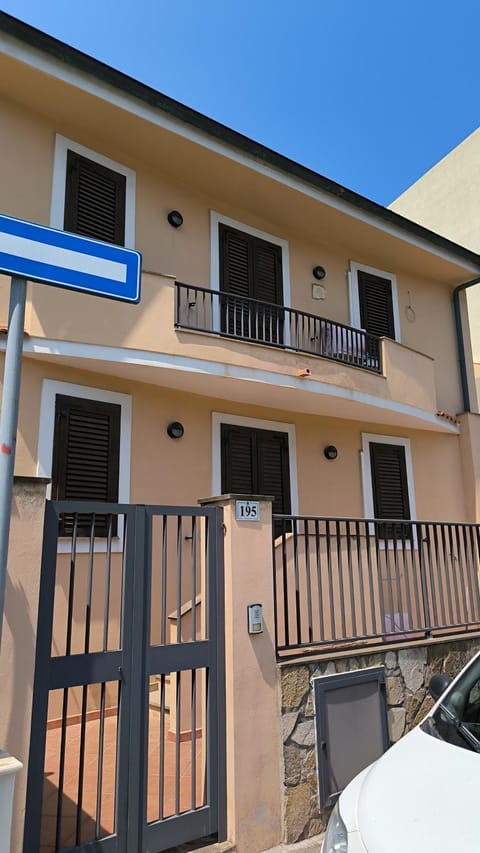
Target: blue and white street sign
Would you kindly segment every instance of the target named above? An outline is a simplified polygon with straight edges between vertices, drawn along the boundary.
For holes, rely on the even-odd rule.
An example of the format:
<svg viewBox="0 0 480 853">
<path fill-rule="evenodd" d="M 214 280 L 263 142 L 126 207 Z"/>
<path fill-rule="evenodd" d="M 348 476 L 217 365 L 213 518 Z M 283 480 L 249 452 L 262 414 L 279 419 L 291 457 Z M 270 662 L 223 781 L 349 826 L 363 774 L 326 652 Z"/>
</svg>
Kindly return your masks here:
<svg viewBox="0 0 480 853">
<path fill-rule="evenodd" d="M 141 255 L 133 250 L 6 216 L 0 214 L 0 271 L 9 275 L 122 301 L 137 304 L 140 300 Z"/>
</svg>

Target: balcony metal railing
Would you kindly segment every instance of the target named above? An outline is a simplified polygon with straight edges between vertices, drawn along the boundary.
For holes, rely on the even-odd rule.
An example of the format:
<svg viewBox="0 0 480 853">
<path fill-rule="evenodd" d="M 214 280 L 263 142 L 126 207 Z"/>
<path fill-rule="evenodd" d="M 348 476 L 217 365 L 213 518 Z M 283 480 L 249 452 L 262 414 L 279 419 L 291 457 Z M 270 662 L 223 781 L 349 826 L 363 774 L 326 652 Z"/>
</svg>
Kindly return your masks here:
<svg viewBox="0 0 480 853">
<path fill-rule="evenodd" d="M 380 341 L 379 337 L 349 326 L 305 312 L 274 304 L 181 283 L 176 281 L 175 327 L 188 329 L 277 347 L 331 359 L 378 373 L 382 373 Z"/>
<path fill-rule="evenodd" d="M 283 527 L 281 535 L 274 539 L 273 550 L 277 654 L 308 653 L 325 646 L 353 646 L 361 642 L 413 640 L 474 628 L 480 631 L 480 524 L 348 518 L 274 516 L 276 528 Z"/>
</svg>

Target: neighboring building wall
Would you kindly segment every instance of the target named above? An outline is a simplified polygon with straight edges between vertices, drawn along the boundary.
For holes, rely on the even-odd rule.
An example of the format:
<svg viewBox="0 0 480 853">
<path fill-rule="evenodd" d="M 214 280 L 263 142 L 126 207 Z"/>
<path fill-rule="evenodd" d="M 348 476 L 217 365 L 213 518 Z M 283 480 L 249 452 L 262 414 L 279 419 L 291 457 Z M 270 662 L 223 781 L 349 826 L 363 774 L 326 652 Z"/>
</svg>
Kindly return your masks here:
<svg viewBox="0 0 480 853">
<path fill-rule="evenodd" d="M 476 130 L 421 177 L 410 187 L 389 205 L 392 210 L 478 253 L 480 248 L 480 128 Z M 469 316 L 472 340 L 474 361 L 480 361 L 480 285 L 468 291 Z"/>
<path fill-rule="evenodd" d="M 442 673 L 452 676 L 456 675 L 464 665 L 480 648 L 480 638 L 458 641 L 377 652 L 373 654 L 353 654 L 332 659 L 324 658 L 321 662 L 313 661 L 281 665 L 279 669 L 279 683 L 282 707 L 284 779 L 284 828 L 285 840 L 291 843 L 316 835 L 325 830 L 331 809 L 319 810 L 316 742 L 315 737 L 315 717 L 311 679 L 320 676 L 355 671 L 370 667 L 385 666 L 389 732 L 392 744 L 419 722 L 433 704 L 426 690 L 433 674 Z"/>
</svg>

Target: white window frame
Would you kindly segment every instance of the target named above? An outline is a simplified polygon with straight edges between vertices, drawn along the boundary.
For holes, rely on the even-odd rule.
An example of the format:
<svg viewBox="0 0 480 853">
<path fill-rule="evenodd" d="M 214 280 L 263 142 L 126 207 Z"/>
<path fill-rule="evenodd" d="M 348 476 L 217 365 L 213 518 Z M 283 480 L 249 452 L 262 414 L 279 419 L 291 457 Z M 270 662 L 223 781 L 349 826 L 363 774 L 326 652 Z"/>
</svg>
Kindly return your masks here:
<svg viewBox="0 0 480 853">
<path fill-rule="evenodd" d="M 129 248 L 135 248 L 135 209 L 136 173 L 131 169 L 72 140 L 66 138 L 56 133 L 55 140 L 52 182 L 52 189 L 50 219 L 50 226 L 60 230 L 64 229 L 65 200 L 67 161 L 67 152 L 70 150 L 107 168 L 126 177 L 125 222 L 125 238 L 124 247 Z"/>
<path fill-rule="evenodd" d="M 290 486 L 291 510 L 292 515 L 299 515 L 297 466 L 296 457 L 296 445 L 295 428 L 293 424 L 254 418 L 217 412 L 212 412 L 212 495 L 221 495 L 221 424 L 227 424 L 287 433 L 288 437 Z"/>
<path fill-rule="evenodd" d="M 361 462 L 365 518 L 375 518 L 374 511 L 373 487 L 370 456 L 370 443 L 382 443 L 392 445 L 398 445 L 403 447 L 405 452 L 405 458 L 410 515 L 413 522 L 416 518 L 416 508 L 414 487 L 413 468 L 411 453 L 410 439 L 394 436 L 362 433 L 362 439 Z"/>
<path fill-rule="evenodd" d="M 222 224 L 271 243 L 280 247 L 282 254 L 282 270 L 283 306 L 287 308 L 291 306 L 289 249 L 288 241 L 223 215 L 211 209 L 210 214 L 210 285 L 211 289 L 218 292 L 220 288 L 220 254 L 219 225 Z M 220 315 L 218 301 L 214 301 L 212 315 L 213 331 L 220 332 Z M 289 323 L 285 323 L 284 332 L 284 345 L 289 345 Z"/>
<path fill-rule="evenodd" d="M 350 325 L 356 328 L 361 328 L 358 276 L 359 271 L 368 273 L 389 280 L 391 284 L 392 303 L 395 332 L 395 340 L 400 343 L 401 342 L 400 331 L 400 318 L 398 300 L 397 280 L 395 274 L 359 263 L 350 261 L 348 276 L 349 296 Z"/>
<path fill-rule="evenodd" d="M 66 382 L 44 379 L 42 383 L 37 459 L 37 476 L 51 478 L 52 474 L 56 398 L 58 394 L 116 404 L 121 406 L 120 429 L 119 466 L 118 503 L 128 503 L 130 496 L 131 425 L 132 413 L 132 401 L 130 395 Z M 117 535 L 112 541 L 112 551 L 121 551 L 123 547 L 123 517 L 119 516 Z M 71 550 L 71 543 L 69 539 L 59 538 L 58 543 L 58 552 L 68 554 Z M 77 552 L 85 552 L 89 550 L 89 538 L 79 538 L 77 542 Z M 101 539 L 95 539 L 95 551 L 106 551 L 106 541 Z M 46 498 L 51 499 L 51 484 L 48 484 Z"/>
</svg>

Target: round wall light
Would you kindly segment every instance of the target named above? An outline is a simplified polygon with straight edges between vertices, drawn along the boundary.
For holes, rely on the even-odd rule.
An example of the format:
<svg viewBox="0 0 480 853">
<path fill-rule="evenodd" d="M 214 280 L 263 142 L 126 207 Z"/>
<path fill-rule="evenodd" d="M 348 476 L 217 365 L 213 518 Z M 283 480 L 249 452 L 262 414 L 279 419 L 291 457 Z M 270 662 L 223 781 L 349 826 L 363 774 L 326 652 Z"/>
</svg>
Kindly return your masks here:
<svg viewBox="0 0 480 853">
<path fill-rule="evenodd" d="M 336 447 L 332 445 L 329 445 L 324 448 L 324 456 L 329 460 L 333 460 L 337 458 L 338 452 Z"/>
<path fill-rule="evenodd" d="M 315 266 L 312 271 L 313 277 L 317 280 L 321 280 L 325 278 L 326 274 L 326 270 L 321 266 Z"/>
<path fill-rule="evenodd" d="M 180 212 L 176 210 L 171 210 L 167 216 L 167 220 L 172 227 L 176 228 L 180 227 L 183 223 L 183 217 Z"/>
<path fill-rule="evenodd" d="M 184 429 L 183 425 L 179 422 L 175 421 L 168 424 L 167 429 L 167 433 L 170 438 L 174 439 L 178 439 L 184 436 Z"/>
</svg>

